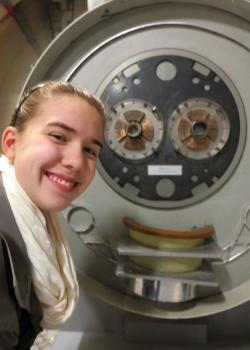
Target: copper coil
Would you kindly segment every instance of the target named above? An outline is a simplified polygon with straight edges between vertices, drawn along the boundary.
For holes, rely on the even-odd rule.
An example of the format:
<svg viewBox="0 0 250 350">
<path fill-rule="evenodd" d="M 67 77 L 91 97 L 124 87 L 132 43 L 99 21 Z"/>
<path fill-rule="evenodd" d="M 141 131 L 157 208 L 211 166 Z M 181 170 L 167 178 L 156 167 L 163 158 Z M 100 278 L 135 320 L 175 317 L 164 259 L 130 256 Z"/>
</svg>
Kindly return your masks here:
<svg viewBox="0 0 250 350">
<path fill-rule="evenodd" d="M 207 136 L 209 139 L 213 141 L 216 140 L 216 139 L 218 135 L 218 125 L 217 121 L 214 117 L 210 116 L 207 120 Z"/>
<path fill-rule="evenodd" d="M 187 118 L 191 121 L 193 122 L 198 121 L 203 121 L 205 122 L 209 116 L 209 112 L 208 114 L 207 111 L 200 109 L 196 109 L 198 110 L 193 110 L 187 113 Z"/>
<path fill-rule="evenodd" d="M 118 119 L 115 124 L 115 134 L 116 138 L 119 142 L 123 140 L 127 135 L 126 128 L 127 130 L 127 126 L 126 123 L 119 119 Z"/>
<path fill-rule="evenodd" d="M 152 140 L 154 136 L 154 127 L 152 122 L 148 119 L 144 119 L 144 120 L 141 124 L 143 133 L 142 134 L 144 138 L 148 141 L 152 141 Z"/>
<path fill-rule="evenodd" d="M 203 150 L 207 149 L 209 146 L 209 141 L 207 137 L 201 139 L 191 136 L 184 141 L 184 142 L 187 148 L 191 149 L 196 151 Z"/>
<path fill-rule="evenodd" d="M 178 135 L 180 140 L 183 141 L 189 137 L 191 136 L 192 126 L 192 124 L 188 121 L 190 120 L 185 119 L 181 119 L 179 124 L 178 127 Z"/>
<path fill-rule="evenodd" d="M 136 121 L 141 122 L 144 117 L 145 117 L 145 113 L 139 110 L 132 110 L 124 112 L 124 116 L 127 122 L 134 121 Z"/>
<path fill-rule="evenodd" d="M 145 141 L 144 139 L 140 137 L 136 138 L 126 137 L 124 145 L 125 148 L 131 150 L 143 150 L 145 147 Z"/>
</svg>

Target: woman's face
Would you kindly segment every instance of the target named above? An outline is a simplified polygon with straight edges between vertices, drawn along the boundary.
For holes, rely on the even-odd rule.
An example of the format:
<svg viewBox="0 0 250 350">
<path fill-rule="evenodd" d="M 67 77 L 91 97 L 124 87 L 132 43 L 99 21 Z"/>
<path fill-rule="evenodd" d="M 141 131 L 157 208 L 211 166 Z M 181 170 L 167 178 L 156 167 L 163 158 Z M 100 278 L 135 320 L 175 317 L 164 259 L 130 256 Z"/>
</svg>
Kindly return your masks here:
<svg viewBox="0 0 250 350">
<path fill-rule="evenodd" d="M 30 198 L 40 209 L 56 211 L 66 208 L 70 203 L 74 199 L 85 190 L 93 178 L 95 173 L 97 158 L 100 152 L 103 133 L 103 122 L 102 118 L 96 109 L 78 96 L 61 95 L 43 102 L 35 116 L 27 122 L 24 131 L 19 133 L 12 128 L 13 137 L 12 152 L 8 157 L 12 159 L 15 169 L 17 179 Z"/>
</svg>

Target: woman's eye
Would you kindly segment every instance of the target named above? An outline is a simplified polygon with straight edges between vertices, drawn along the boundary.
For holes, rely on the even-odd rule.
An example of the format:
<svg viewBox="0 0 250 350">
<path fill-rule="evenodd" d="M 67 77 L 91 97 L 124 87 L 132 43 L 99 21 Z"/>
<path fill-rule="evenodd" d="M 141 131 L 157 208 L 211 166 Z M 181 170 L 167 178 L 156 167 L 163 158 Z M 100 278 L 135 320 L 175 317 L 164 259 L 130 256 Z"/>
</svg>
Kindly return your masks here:
<svg viewBox="0 0 250 350">
<path fill-rule="evenodd" d="M 90 147 L 84 147 L 84 152 L 85 152 L 92 158 L 97 158 L 98 156 L 98 154 L 96 150 Z"/>
<path fill-rule="evenodd" d="M 57 141 L 64 142 L 66 141 L 66 139 L 63 135 L 52 133 L 51 132 L 50 136 Z"/>
</svg>

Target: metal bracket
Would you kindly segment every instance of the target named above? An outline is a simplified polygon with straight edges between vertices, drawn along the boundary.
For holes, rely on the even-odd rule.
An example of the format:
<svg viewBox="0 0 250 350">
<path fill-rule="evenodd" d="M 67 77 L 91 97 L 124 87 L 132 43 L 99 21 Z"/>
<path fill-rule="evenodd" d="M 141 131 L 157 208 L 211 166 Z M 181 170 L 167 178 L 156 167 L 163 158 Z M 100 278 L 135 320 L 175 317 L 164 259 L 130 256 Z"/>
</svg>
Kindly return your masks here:
<svg viewBox="0 0 250 350">
<path fill-rule="evenodd" d="M 225 263 L 230 262 L 238 258 L 250 250 L 250 205 L 249 203 L 243 212 L 242 217 L 239 222 L 235 233 L 234 238 L 223 250 L 223 262 Z M 245 234 L 244 236 L 244 231 L 247 231 L 247 237 Z"/>
</svg>

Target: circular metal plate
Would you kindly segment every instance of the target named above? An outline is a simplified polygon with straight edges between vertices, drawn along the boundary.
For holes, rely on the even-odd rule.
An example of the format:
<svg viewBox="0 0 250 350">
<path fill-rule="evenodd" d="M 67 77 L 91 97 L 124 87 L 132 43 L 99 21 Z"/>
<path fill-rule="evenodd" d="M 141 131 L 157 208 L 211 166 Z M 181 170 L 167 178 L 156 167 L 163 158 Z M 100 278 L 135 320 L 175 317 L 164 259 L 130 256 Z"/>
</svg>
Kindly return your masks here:
<svg viewBox="0 0 250 350">
<path fill-rule="evenodd" d="M 107 119 L 105 135 L 106 143 L 100 157 L 99 170 L 108 184 L 122 195 L 136 203 L 152 207 L 165 208 L 177 207 L 195 203 L 205 198 L 225 183 L 234 170 L 241 156 L 245 139 L 246 122 L 244 113 L 240 115 L 237 105 L 242 104 L 239 95 L 229 79 L 216 65 L 202 57 L 182 51 L 161 51 L 156 50 L 131 58 L 128 62 L 124 62 L 107 76 L 97 92 L 110 108 L 110 112 Z M 135 127 L 138 118 L 135 114 L 136 110 L 144 114 L 146 122 L 151 123 L 151 137 L 143 137 L 143 132 L 139 135 L 129 135 L 129 123 Z M 135 112 L 126 119 L 127 110 Z M 202 135 L 196 134 L 202 126 L 204 130 Z M 168 184 L 165 190 L 165 183 L 170 184 L 171 192 Z M 159 115 L 163 116 L 156 126 L 159 119 Z M 151 109 L 151 118 L 149 113 Z"/>
</svg>

